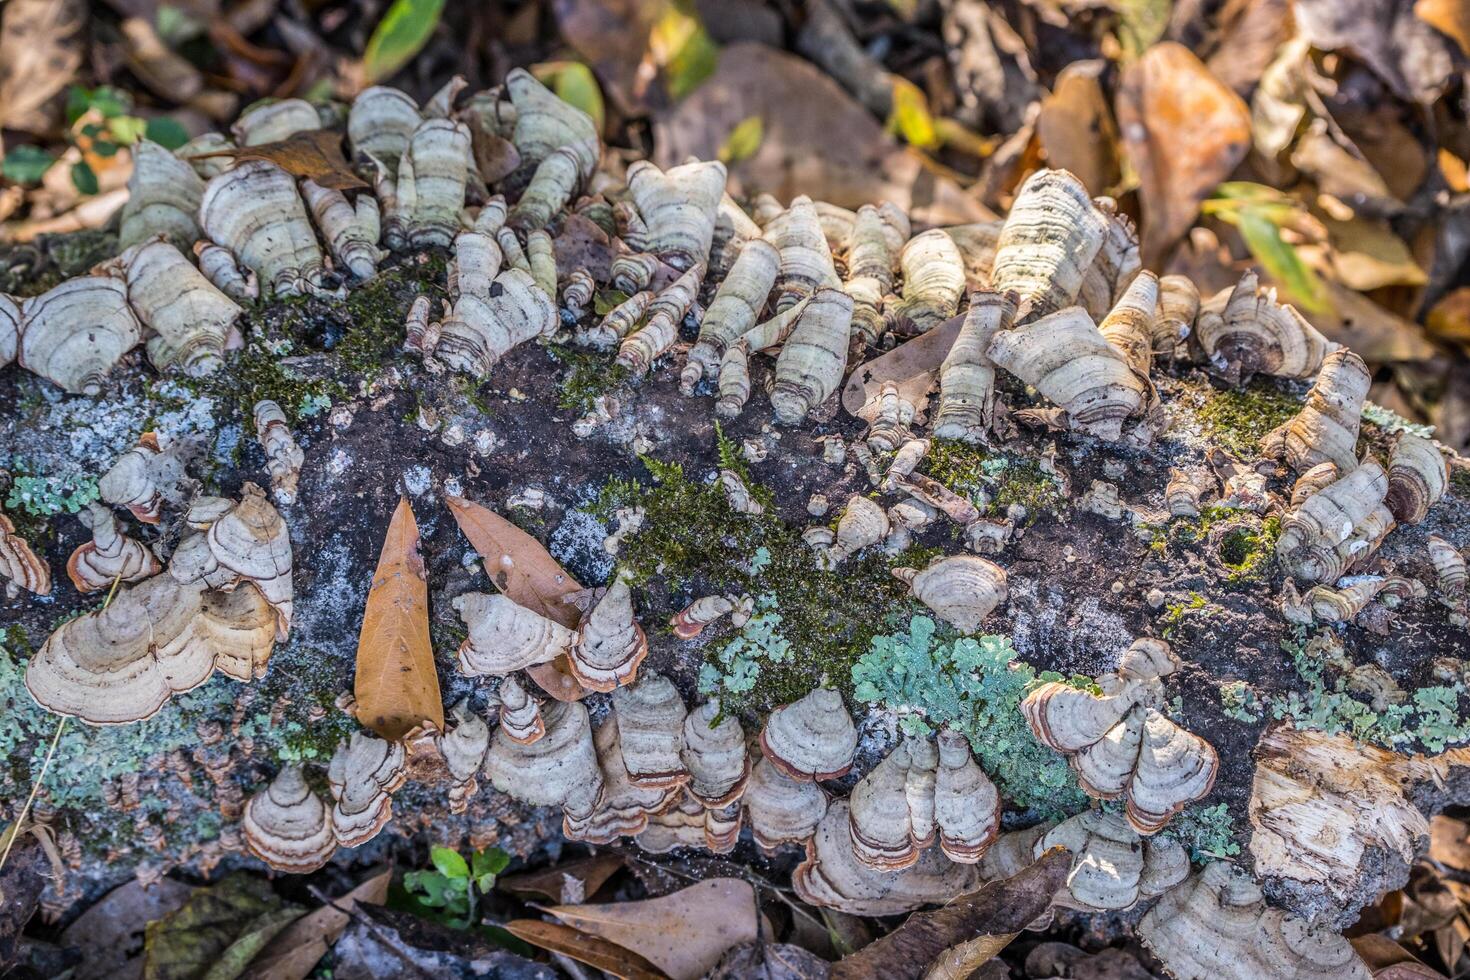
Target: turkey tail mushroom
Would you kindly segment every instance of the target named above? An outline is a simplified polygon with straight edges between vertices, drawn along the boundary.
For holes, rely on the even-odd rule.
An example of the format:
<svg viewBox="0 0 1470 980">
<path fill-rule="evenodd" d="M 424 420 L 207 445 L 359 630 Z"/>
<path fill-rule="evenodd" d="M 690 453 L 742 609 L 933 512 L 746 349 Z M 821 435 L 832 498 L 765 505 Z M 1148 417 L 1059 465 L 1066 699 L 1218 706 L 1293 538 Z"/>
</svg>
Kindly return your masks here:
<svg viewBox="0 0 1470 980">
<path fill-rule="evenodd" d="M 1066 847 L 1074 856 L 1065 891 L 1057 899 L 1058 904 L 1088 912 L 1106 912 L 1130 909 L 1140 901 L 1160 895 L 1183 880 L 1190 872 L 1189 856 L 1181 844 L 1169 836 L 1142 839 L 1121 816 L 1091 809 L 1064 821 L 1043 835 L 1036 843 L 1034 852 L 1038 857 L 1054 846 Z"/>
<path fill-rule="evenodd" d="M 450 813 L 460 814 L 467 809 L 469 800 L 478 790 L 477 776 L 489 747 L 490 730 L 484 719 L 469 709 L 467 699 L 455 705 L 450 711 L 456 725 L 436 740 L 452 783 L 448 792 Z"/>
<path fill-rule="evenodd" d="M 256 274 L 260 283 L 275 296 L 286 297 L 326 291 L 331 288 L 321 251 L 293 176 L 274 164 L 263 160 L 248 160 L 208 181 L 198 211 L 201 228 L 211 241 L 227 249 L 237 260 Z"/>
<path fill-rule="evenodd" d="M 1296 416 L 1263 438 L 1262 447 L 1264 455 L 1282 460 L 1299 472 L 1329 461 L 1334 463 L 1343 471 L 1351 470 L 1357 461 L 1356 445 L 1361 419 L 1362 408 L 1371 384 L 1371 373 L 1362 359 L 1350 350 L 1343 349 L 1327 355 L 1302 409 Z"/>
<path fill-rule="evenodd" d="M 706 310 L 701 322 L 698 339 L 688 354 L 687 378 L 681 378 L 681 388 L 690 394 L 700 378 L 714 378 L 725 351 L 756 324 L 775 282 L 781 256 L 776 248 L 764 240 L 757 239 L 749 242 L 743 247 Z"/>
<path fill-rule="evenodd" d="M 500 699 L 498 732 L 511 741 L 521 745 L 530 745 L 541 739 L 546 734 L 546 724 L 538 702 L 528 693 L 515 676 L 511 675 L 502 680 L 498 693 Z"/>
<path fill-rule="evenodd" d="M 469 592 L 455 598 L 451 603 L 467 627 L 468 635 L 458 651 L 460 672 L 469 676 L 504 675 L 538 664 L 547 663 L 569 652 L 577 634 L 556 622 L 516 603 L 505 595 Z"/>
<path fill-rule="evenodd" d="M 760 738 L 763 756 L 774 766 L 790 778 L 800 780 L 821 780 L 834 779 L 846 774 L 851 767 L 857 743 L 857 731 L 839 693 L 827 687 L 818 687 L 797 701 L 777 708 L 768 716 Z"/>
<path fill-rule="evenodd" d="M 977 291 L 971 295 L 969 308 L 955 341 L 941 366 L 939 375 L 940 389 L 938 408 L 934 416 L 933 433 L 937 439 L 955 439 L 971 443 L 983 441 L 994 423 L 995 383 L 995 367 L 987 354 L 991 341 L 997 333 L 1008 328 L 1016 313 L 1015 296 L 986 291 Z"/>
<path fill-rule="evenodd" d="M 1193 333 L 1213 369 L 1234 385 L 1244 383 L 1257 373 L 1293 378 L 1312 378 L 1324 365 L 1324 358 L 1340 346 L 1325 338 L 1290 305 L 1277 302 L 1275 288 L 1260 289 L 1255 272 L 1247 272 L 1232 290 L 1217 295 L 1200 307 Z"/>
<path fill-rule="evenodd" d="M 470 155 L 470 136 L 466 125 L 442 118 L 426 119 L 416 129 L 398 166 L 396 185 L 397 202 L 403 216 L 406 243 L 412 247 L 449 246 L 461 227 L 460 215 L 464 205 Z"/>
<path fill-rule="evenodd" d="M 21 320 L 21 308 L 12 297 L 4 293 L 0 293 L 0 368 L 4 368 L 15 358 L 19 342 L 19 332 Z"/>
<path fill-rule="evenodd" d="M 897 258 L 911 234 L 911 226 L 907 215 L 895 205 L 886 202 L 878 206 L 868 204 L 859 208 L 846 242 L 845 255 L 847 274 L 842 288 L 854 300 L 853 337 L 866 345 L 875 344 L 883 332 L 885 321 L 881 311 L 884 299 L 893 289 L 893 273 Z"/>
<path fill-rule="evenodd" d="M 664 172 L 649 161 L 637 161 L 628 168 L 627 189 L 647 227 L 647 248 L 672 268 L 682 272 L 708 262 L 715 230 L 717 213 L 724 193 L 727 172 L 724 164 L 716 161 L 686 163 Z"/>
<path fill-rule="evenodd" d="M 1109 343 L 1081 307 L 1071 307 L 1033 322 L 1023 328 L 1001 331 L 992 338 L 988 353 L 993 362 L 1036 388 L 1042 395 L 1065 410 L 1070 427 L 1108 442 L 1120 441 L 1125 420 L 1140 415 L 1151 398 L 1150 384 L 1133 369 L 1119 350 Z"/>
<path fill-rule="evenodd" d="M 1095 206 L 1082 182 L 1065 170 L 1040 169 L 1022 184 L 999 235 L 990 276 L 991 289 L 1018 294 L 1016 322 L 1024 324 L 1057 312 L 1077 300 L 1085 275 L 1102 247 L 1108 231 L 1107 219 Z"/>
<path fill-rule="evenodd" d="M 290 98 L 259 103 L 242 114 L 230 129 L 238 145 L 245 147 L 256 146 L 283 141 L 298 133 L 322 128 L 320 115 L 310 102 L 299 98 Z"/>
<path fill-rule="evenodd" d="M 915 842 L 908 798 L 906 791 L 910 767 L 909 745 L 900 742 L 862 779 L 855 785 L 849 797 L 849 830 L 856 859 L 869 868 L 879 871 L 893 871 L 912 866 L 918 859 L 920 851 Z"/>
<path fill-rule="evenodd" d="M 823 288 L 814 293 L 797 320 L 777 359 L 771 401 L 776 422 L 787 425 L 795 425 L 827 400 L 840 385 L 847 358 L 849 333 L 853 308 L 852 299 L 840 290 Z"/>
<path fill-rule="evenodd" d="M 272 493 L 278 503 L 286 507 L 296 502 L 298 483 L 305 456 L 291 433 L 284 413 L 276 402 L 268 399 L 259 402 L 254 406 L 253 417 L 258 442 L 265 454 L 267 468 L 271 478 Z"/>
<path fill-rule="evenodd" d="M 1002 802 L 997 788 L 972 757 L 968 743 L 963 735 L 946 729 L 938 735 L 938 764 L 934 794 L 934 808 L 941 850 L 951 861 L 964 864 L 976 864 L 999 835 Z"/>
<path fill-rule="evenodd" d="M 497 276 L 484 297 L 463 292 L 455 303 L 452 314 L 442 322 L 435 357 L 451 368 L 484 379 L 500 358 L 520 344 L 555 331 L 559 321 L 554 301 L 541 290 L 529 274 L 511 268 Z"/>
<path fill-rule="evenodd" d="M 246 805 L 241 823 L 243 839 L 250 851 L 274 870 L 295 874 L 307 874 L 323 866 L 335 851 L 337 846 L 327 808 L 306 782 L 300 765 L 288 764 L 282 768 L 268 786 L 254 795 Z"/>
<path fill-rule="evenodd" d="M 769 853 L 785 843 L 801 843 L 811 837 L 827 812 L 828 800 L 826 792 L 815 781 L 791 778 L 767 758 L 760 758 L 753 767 L 741 803 L 745 808 L 755 843 Z"/>
<path fill-rule="evenodd" d="M 1384 503 L 1400 525 L 1416 524 L 1424 520 L 1430 509 L 1445 494 L 1449 479 L 1448 467 L 1444 457 L 1432 440 L 1409 432 L 1401 432 L 1397 437 L 1389 456 L 1388 471 L 1388 488 Z"/>
<path fill-rule="evenodd" d="M 206 240 L 199 240 L 194 243 L 192 249 L 198 263 L 200 271 L 212 285 L 237 303 L 251 303 L 259 297 L 258 278 L 253 270 L 242 268 L 229 249 Z"/>
<path fill-rule="evenodd" d="M 718 701 L 710 701 L 689 712 L 684 721 L 682 746 L 679 751 L 681 762 L 690 775 L 688 792 L 706 808 L 718 809 L 738 800 L 744 792 L 751 770 L 744 733 L 737 719 L 731 715 L 723 715 Z"/>
<path fill-rule="evenodd" d="M 78 520 L 92 532 L 92 538 L 73 551 L 66 565 L 68 575 L 77 590 L 84 593 L 98 591 L 109 587 L 116 581 L 132 583 L 156 574 L 163 568 L 147 546 L 123 533 L 121 524 L 107 508 L 93 503 L 78 514 Z"/>
<path fill-rule="evenodd" d="M 925 333 L 955 315 L 967 282 L 964 261 L 953 240 L 943 230 L 931 229 L 909 240 L 903 247 L 899 258 L 904 280 L 901 297 L 898 302 L 889 304 L 885 314 L 887 322 L 899 333 L 910 335 Z"/>
<path fill-rule="evenodd" d="M 23 301 L 19 331 L 18 360 L 20 366 L 54 383 L 70 394 L 99 395 L 107 375 L 124 355 L 142 340 L 142 327 L 127 300 L 127 289 L 122 279 L 110 276 L 86 275 L 67 280 L 44 293 Z"/>
<path fill-rule="evenodd" d="M 51 575 L 49 565 L 35 553 L 27 542 L 17 534 L 15 526 L 4 513 L 0 511 L 0 578 L 7 579 L 7 593 L 13 596 L 18 587 L 37 595 L 49 595 L 51 590 Z"/>
<path fill-rule="evenodd" d="M 406 151 L 415 131 L 423 120 L 417 104 L 411 96 L 401 90 L 384 86 L 370 86 L 355 96 L 348 114 L 347 133 L 354 157 L 366 156 L 382 161 L 395 174 L 399 160 Z"/>
<path fill-rule="evenodd" d="M 626 578 L 617 576 L 604 594 L 583 617 L 568 659 L 568 668 L 573 677 L 584 686 L 597 691 L 606 692 L 633 681 L 648 650 L 647 639 L 635 618 L 630 587 Z"/>
<path fill-rule="evenodd" d="M 1388 476 L 1377 462 L 1370 459 L 1354 467 L 1339 479 L 1308 497 L 1299 505 L 1287 511 L 1281 520 L 1281 532 L 1276 544 L 1276 553 L 1286 570 L 1297 578 L 1313 582 L 1333 581 L 1340 576 L 1350 558 L 1366 558 L 1376 546 L 1376 539 L 1392 527 L 1393 517 L 1384 504 L 1388 488 Z M 1356 539 L 1362 542 L 1355 555 L 1343 555 L 1343 547 Z"/>
<path fill-rule="evenodd" d="M 128 182 L 128 198 L 121 211 L 118 238 L 118 246 L 123 250 L 160 235 L 181 251 L 190 248 L 200 236 L 198 214 L 205 184 L 188 163 L 158 144 L 142 138 L 132 148 L 133 170 Z"/>
<path fill-rule="evenodd" d="M 687 711 L 677 688 L 662 674 L 646 670 L 635 683 L 613 689 L 611 698 L 613 711 L 618 726 L 623 758 L 630 780 L 637 786 L 668 790 L 684 785 L 691 778 L 680 757 Z"/>
<path fill-rule="evenodd" d="M 300 185 L 305 202 L 333 257 L 358 280 L 368 279 L 377 271 L 377 264 L 387 254 L 377 246 L 381 235 L 381 222 L 378 201 L 370 194 L 362 193 L 351 203 L 340 190 L 326 188 L 307 178 Z"/>
<path fill-rule="evenodd" d="M 484 771 L 496 789 L 533 806 L 555 806 L 563 808 L 567 821 L 586 820 L 593 814 L 604 785 L 587 709 L 581 702 L 553 702 L 545 706 L 545 736 L 527 745 L 511 739 L 503 725 L 496 731 L 484 764 Z"/>
<path fill-rule="evenodd" d="M 356 847 L 373 839 L 392 818 L 392 795 L 407 779 L 406 752 L 402 742 L 391 742 L 360 732 L 354 732 L 349 739 L 339 745 L 329 764 L 328 779 L 335 802 L 331 816 L 332 831 L 341 847 Z"/>
<path fill-rule="evenodd" d="M 1200 306 L 1200 298 L 1198 290 L 1191 279 L 1183 275 L 1171 274 L 1160 277 L 1158 285 L 1158 301 L 1153 327 L 1153 347 L 1155 355 L 1172 359 L 1177 351 L 1193 330 Z"/>
<path fill-rule="evenodd" d="M 779 251 L 780 264 L 776 282 L 776 310 L 783 312 L 822 288 L 835 289 L 841 285 L 816 207 L 807 196 L 798 196 L 792 200 L 790 207 L 765 226 L 763 238 Z"/>
<path fill-rule="evenodd" d="M 143 325 L 155 332 L 146 344 L 149 360 L 161 371 L 177 365 L 185 374 L 196 377 L 212 374 L 222 365 L 225 349 L 244 345 L 235 323 L 243 311 L 238 304 L 209 281 L 172 243 L 152 239 L 124 251 L 116 260 L 122 266 L 130 304 Z"/>
<path fill-rule="evenodd" d="M 1438 536 L 1430 535 L 1427 540 L 1429 557 L 1436 573 L 1438 588 L 1441 594 L 1453 603 L 1459 603 L 1465 597 L 1467 578 L 1467 563 L 1465 558 L 1453 544 Z"/>
<path fill-rule="evenodd" d="M 993 611 L 1006 601 L 1008 592 L 1005 570 L 986 559 L 970 555 L 957 555 L 937 558 L 922 570 L 907 568 L 893 568 L 892 574 L 909 585 L 913 596 L 962 633 L 973 634 Z"/>
</svg>

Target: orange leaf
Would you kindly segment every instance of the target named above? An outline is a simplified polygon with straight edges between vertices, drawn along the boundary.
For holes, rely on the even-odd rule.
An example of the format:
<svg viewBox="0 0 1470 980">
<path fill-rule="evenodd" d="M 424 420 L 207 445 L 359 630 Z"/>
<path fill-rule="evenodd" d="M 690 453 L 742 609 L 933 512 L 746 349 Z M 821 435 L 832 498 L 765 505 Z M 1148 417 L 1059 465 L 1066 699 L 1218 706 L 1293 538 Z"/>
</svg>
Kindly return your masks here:
<svg viewBox="0 0 1470 980">
<path fill-rule="evenodd" d="M 641 956 L 616 944 L 561 924 L 528 919 L 508 921 L 503 927 L 513 935 L 540 948 L 559 953 L 625 980 L 667 980 L 667 976 Z"/>
<path fill-rule="evenodd" d="M 1238 95 L 1221 83 L 1193 53 L 1177 43 L 1167 42 L 1151 47 L 1142 58 L 1124 71 L 1116 100 L 1116 114 L 1125 152 L 1137 173 L 1143 217 L 1142 248 L 1144 267 L 1157 268 L 1175 244 L 1194 224 L 1201 202 L 1237 168 L 1251 144 L 1250 111 Z"/>
<path fill-rule="evenodd" d="M 580 610 L 565 599 L 568 595 L 583 590 L 576 580 L 566 572 L 536 539 L 497 514 L 480 505 L 457 496 L 446 496 L 445 500 L 456 522 L 482 558 L 485 568 L 498 590 L 517 603 L 553 620 L 570 629 L 575 628 L 580 618 Z M 526 671 L 548 694 L 561 701 L 580 700 L 587 692 L 565 670 L 563 657 L 552 663 L 533 666 Z"/>
<path fill-rule="evenodd" d="M 443 708 L 429 634 L 428 593 L 425 567 L 419 551 L 419 532 L 407 497 L 401 497 L 390 523 L 366 605 L 358 646 L 354 692 L 358 720 L 384 738 L 395 740 L 427 721 L 444 730 Z"/>
<path fill-rule="evenodd" d="M 356 176 L 341 150 L 341 134 L 331 130 L 319 129 L 299 132 L 281 141 L 190 156 L 191 160 L 222 156 L 228 156 L 238 162 L 249 160 L 265 160 L 273 163 L 295 176 L 311 179 L 323 187 L 342 191 L 368 188 L 367 184 Z"/>
</svg>

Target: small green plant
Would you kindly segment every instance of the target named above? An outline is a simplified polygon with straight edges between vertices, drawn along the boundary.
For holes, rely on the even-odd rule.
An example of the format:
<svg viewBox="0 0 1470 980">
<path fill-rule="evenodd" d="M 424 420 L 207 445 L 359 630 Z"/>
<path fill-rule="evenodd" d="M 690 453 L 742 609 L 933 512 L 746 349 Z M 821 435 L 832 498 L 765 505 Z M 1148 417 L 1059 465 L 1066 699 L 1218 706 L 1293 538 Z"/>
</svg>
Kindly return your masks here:
<svg viewBox="0 0 1470 980">
<path fill-rule="evenodd" d="M 949 630 L 936 642 L 937 625 L 928 616 L 912 616 L 907 632 L 875 636 L 866 654 L 851 668 L 855 696 L 861 701 L 885 707 L 898 713 L 900 729 L 909 734 L 925 734 L 945 726 L 966 735 L 983 768 L 996 780 L 1005 798 L 1046 816 L 1064 816 L 1082 809 L 1086 802 L 1065 759 L 1035 739 L 1018 706 L 1027 692 L 1045 681 L 1062 681 L 1062 675 L 1049 672 L 1039 675 L 1019 657 L 1006 636 L 961 637 Z M 1079 677 L 1073 681 L 1081 686 L 1091 682 Z"/>
<path fill-rule="evenodd" d="M 455 849 L 444 846 L 433 846 L 429 856 L 435 870 L 417 870 L 405 873 L 403 883 L 416 914 L 438 921 L 457 929 L 466 929 L 478 923 L 477 908 L 480 901 L 493 888 L 496 878 L 510 863 L 510 855 L 498 849 L 472 852 L 468 860 Z"/>
<path fill-rule="evenodd" d="M 1171 603 L 1160 618 L 1161 632 L 1161 638 L 1168 639 L 1176 632 L 1187 616 L 1202 610 L 1207 606 L 1207 602 L 1203 596 L 1196 592 L 1190 592 L 1184 601 Z"/>
</svg>

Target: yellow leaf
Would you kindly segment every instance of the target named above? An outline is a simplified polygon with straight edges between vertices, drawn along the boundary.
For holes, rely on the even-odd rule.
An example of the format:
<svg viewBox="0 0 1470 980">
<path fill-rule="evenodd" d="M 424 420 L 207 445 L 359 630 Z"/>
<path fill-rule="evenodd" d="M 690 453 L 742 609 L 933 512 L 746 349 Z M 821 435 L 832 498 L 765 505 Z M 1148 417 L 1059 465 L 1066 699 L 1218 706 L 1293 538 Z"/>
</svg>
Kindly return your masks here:
<svg viewBox="0 0 1470 980">
<path fill-rule="evenodd" d="M 737 163 L 754 155 L 759 148 L 763 139 L 763 119 L 758 115 L 752 115 L 744 119 L 736 125 L 719 150 L 717 159 L 727 164 Z"/>
<path fill-rule="evenodd" d="M 670 95 L 677 100 L 691 92 L 713 73 L 718 63 L 719 48 L 707 32 L 696 14 L 681 8 L 680 4 L 672 3 L 664 14 L 654 25 L 650 34 L 649 49 L 655 62 L 662 68 L 666 86 Z"/>
<path fill-rule="evenodd" d="M 531 73 L 564 101 L 582 110 L 591 116 L 599 132 L 603 130 L 605 122 L 605 106 L 601 90 L 590 68 L 581 62 L 571 61 L 551 61 L 530 66 Z"/>
<path fill-rule="evenodd" d="M 893 106 L 887 126 L 890 132 L 896 133 L 911 145 L 921 149 L 934 149 L 939 143 L 934 121 L 929 109 L 926 96 L 917 86 L 905 79 L 895 76 L 893 80 Z"/>
<path fill-rule="evenodd" d="M 402 496 L 391 520 L 368 597 L 358 645 L 354 691 L 358 721 L 386 739 L 395 740 L 427 721 L 444 730 L 443 708 L 429 633 L 428 592 L 425 566 L 419 550 L 419 532 L 408 499 Z"/>
</svg>

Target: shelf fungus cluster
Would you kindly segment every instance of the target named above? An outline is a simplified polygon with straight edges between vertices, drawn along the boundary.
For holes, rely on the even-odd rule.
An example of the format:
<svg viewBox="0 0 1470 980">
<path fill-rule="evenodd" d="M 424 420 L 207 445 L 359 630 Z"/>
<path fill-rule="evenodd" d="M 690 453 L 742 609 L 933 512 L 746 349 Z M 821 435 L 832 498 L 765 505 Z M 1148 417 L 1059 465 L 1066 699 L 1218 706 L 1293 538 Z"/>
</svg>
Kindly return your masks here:
<svg viewBox="0 0 1470 980">
<path fill-rule="evenodd" d="M 1096 678 L 1101 694 L 1054 681 L 1043 684 L 1025 697 L 1020 707 L 1037 739 L 1068 757 L 1085 792 L 1101 800 L 1124 798 L 1128 823 L 1140 834 L 1157 834 L 1183 807 L 1209 793 L 1220 765 L 1216 750 L 1204 739 L 1180 727 L 1164 713 L 1163 678 L 1178 668 L 1180 662 L 1163 640 L 1138 640 L 1123 654 L 1117 671 Z"/>
</svg>

